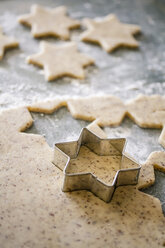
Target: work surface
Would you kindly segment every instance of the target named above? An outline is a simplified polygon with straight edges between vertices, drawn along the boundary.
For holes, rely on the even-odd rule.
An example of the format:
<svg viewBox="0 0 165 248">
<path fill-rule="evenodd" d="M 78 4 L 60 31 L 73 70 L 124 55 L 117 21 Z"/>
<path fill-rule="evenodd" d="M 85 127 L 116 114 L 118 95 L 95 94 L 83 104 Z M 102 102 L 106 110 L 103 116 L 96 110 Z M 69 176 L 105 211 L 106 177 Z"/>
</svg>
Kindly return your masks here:
<svg viewBox="0 0 165 248">
<path fill-rule="evenodd" d="M 96 62 L 96 66 L 91 66 L 86 69 L 87 77 L 85 80 L 79 80 L 68 78 L 60 79 L 49 83 L 45 81 L 42 70 L 30 65 L 26 64 L 25 60 L 28 55 L 38 52 L 40 39 L 32 39 L 29 29 L 17 23 L 17 17 L 22 14 L 30 12 L 30 7 L 34 1 L 19 1 L 14 0 L 10 1 L 0 1 L 0 24 L 7 35 L 16 37 L 20 43 L 20 48 L 7 52 L 4 58 L 0 63 L 0 108 L 4 109 L 12 107 L 27 105 L 36 101 L 44 101 L 49 98 L 53 99 L 57 96 L 79 96 L 97 95 L 109 94 L 118 96 L 125 101 L 133 98 L 140 94 L 164 94 L 165 86 L 165 53 L 164 48 L 165 34 L 164 30 L 165 14 L 165 1 L 143 0 L 138 1 L 127 0 L 123 1 L 119 0 L 110 1 L 103 0 L 89 1 L 65 0 L 57 1 L 49 0 L 35 1 L 36 3 L 50 7 L 55 7 L 60 5 L 64 5 L 68 7 L 68 11 L 72 17 L 79 19 L 86 17 L 92 18 L 106 15 L 110 13 L 116 14 L 120 20 L 127 23 L 140 25 L 142 29 L 142 33 L 136 37 L 140 44 L 140 48 L 135 50 L 122 48 L 109 55 L 98 46 L 80 42 L 78 44 L 79 50 L 92 56 Z M 62 108 L 57 112 L 51 115 L 32 114 L 35 121 L 33 127 L 27 132 L 43 134 L 51 146 L 57 141 L 66 140 L 77 138 L 81 128 L 87 125 L 87 122 L 75 120 L 72 118 L 67 110 Z M 104 128 L 109 137 L 128 137 L 128 142 L 126 151 L 133 155 L 139 162 L 143 163 L 151 152 L 164 149 L 158 143 L 158 137 L 161 130 L 149 129 L 142 129 L 126 118 L 122 125 L 116 128 Z M 165 175 L 160 172 L 156 172 L 156 184 L 144 191 L 158 197 L 161 201 L 165 213 Z M 78 37 L 82 30 L 72 31 L 72 39 L 78 42 Z M 44 39 L 54 43 L 60 43 L 62 42 L 54 38 Z"/>
</svg>

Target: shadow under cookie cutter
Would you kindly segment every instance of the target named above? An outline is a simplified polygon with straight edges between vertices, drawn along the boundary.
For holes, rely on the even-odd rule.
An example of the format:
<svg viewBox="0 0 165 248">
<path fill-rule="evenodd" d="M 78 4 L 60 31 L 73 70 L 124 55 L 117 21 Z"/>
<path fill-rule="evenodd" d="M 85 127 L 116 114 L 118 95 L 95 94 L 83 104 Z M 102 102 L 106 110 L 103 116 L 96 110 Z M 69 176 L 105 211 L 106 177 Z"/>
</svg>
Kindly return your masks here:
<svg viewBox="0 0 165 248">
<path fill-rule="evenodd" d="M 55 144 L 54 155 L 54 159 L 53 163 L 60 169 L 63 170 L 64 176 L 64 180 L 63 184 L 62 191 L 67 192 L 77 190 L 89 190 L 101 199 L 107 203 L 111 201 L 114 192 L 117 186 L 130 185 L 137 184 L 141 167 L 138 163 L 131 158 L 124 154 L 125 144 L 126 146 L 126 138 L 102 139 L 100 138 L 92 132 L 87 129 L 88 128 L 83 128 L 77 141 L 58 143 Z M 96 154 L 100 156 L 121 156 L 120 170 L 118 170 L 115 176 L 112 184 L 107 184 L 102 181 L 90 172 L 82 173 L 68 173 L 69 164 L 71 159 L 75 159 L 78 155 L 81 146 L 85 146 Z M 126 168 L 128 163 L 131 163 L 132 168 Z"/>
</svg>

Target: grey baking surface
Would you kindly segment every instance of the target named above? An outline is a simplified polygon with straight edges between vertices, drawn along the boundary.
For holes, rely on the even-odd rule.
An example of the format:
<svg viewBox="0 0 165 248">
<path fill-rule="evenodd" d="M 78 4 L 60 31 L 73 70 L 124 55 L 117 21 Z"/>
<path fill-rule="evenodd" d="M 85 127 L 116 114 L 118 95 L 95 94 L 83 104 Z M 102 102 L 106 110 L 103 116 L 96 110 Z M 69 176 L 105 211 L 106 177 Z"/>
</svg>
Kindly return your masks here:
<svg viewBox="0 0 165 248">
<path fill-rule="evenodd" d="M 165 34 L 164 30 L 165 22 L 165 1 L 143 0 L 95 0 L 91 1 L 71 0 L 60 0 L 34 1 L 37 3 L 51 7 L 55 7 L 61 5 L 66 5 L 71 16 L 80 19 L 84 17 L 92 17 L 103 16 L 114 12 L 122 22 L 138 24 L 142 27 L 142 34 L 136 37 L 140 44 L 140 49 L 133 50 L 122 48 L 111 54 L 107 54 L 98 46 L 80 42 L 77 43 L 80 51 L 91 55 L 96 61 L 96 66 L 91 66 L 86 69 L 87 77 L 85 80 L 79 80 L 68 78 L 60 79 L 49 83 L 44 80 L 43 71 L 31 65 L 26 65 L 25 58 L 29 55 L 38 52 L 40 39 L 32 39 L 29 29 L 17 23 L 17 16 L 28 12 L 33 1 L 10 0 L 0 0 L 0 24 L 3 28 L 6 34 L 15 36 L 20 41 L 20 49 L 14 49 L 7 52 L 4 58 L 0 63 L 0 108 L 3 109 L 29 104 L 35 101 L 45 100 L 49 98 L 53 99 L 57 96 L 68 95 L 72 96 L 77 95 L 85 96 L 89 95 L 110 94 L 121 97 L 125 101 L 135 97 L 141 93 L 146 94 L 164 94 L 165 86 Z M 86 126 L 88 122 L 74 120 L 64 107 L 52 115 L 33 114 L 35 122 L 32 128 L 26 132 L 37 133 L 44 135 L 51 146 L 56 142 L 64 140 L 69 140 L 77 137 L 82 127 Z M 116 128 L 110 128 L 106 127 L 105 130 L 110 137 L 128 137 L 127 151 L 136 158 L 139 162 L 143 163 L 152 151 L 164 149 L 157 142 L 161 130 L 147 129 L 141 129 L 128 119 L 125 119 L 122 125 Z M 163 209 L 165 214 L 165 174 L 156 171 L 156 181 L 155 185 L 144 191 L 156 196 L 161 200 Z M 78 41 L 78 36 L 82 30 L 72 31 L 72 39 Z M 53 43 L 61 43 L 61 41 L 50 37 L 48 40 Z"/>
</svg>

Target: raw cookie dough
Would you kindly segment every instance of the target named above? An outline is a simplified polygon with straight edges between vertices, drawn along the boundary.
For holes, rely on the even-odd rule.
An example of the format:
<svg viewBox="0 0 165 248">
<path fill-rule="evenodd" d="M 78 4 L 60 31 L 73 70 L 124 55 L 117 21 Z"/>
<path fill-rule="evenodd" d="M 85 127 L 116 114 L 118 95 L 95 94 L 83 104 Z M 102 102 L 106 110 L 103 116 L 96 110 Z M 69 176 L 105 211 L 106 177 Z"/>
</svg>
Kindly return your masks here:
<svg viewBox="0 0 165 248">
<path fill-rule="evenodd" d="M 118 98 L 114 96 L 90 96 L 92 97 L 88 97 L 80 98 L 82 97 L 74 98 L 64 97 L 58 98 L 54 100 L 50 100 L 45 102 L 41 102 L 35 103 L 27 107 L 30 111 L 35 112 L 52 113 L 58 109 L 63 106 L 67 106 L 69 111 L 73 117 L 89 121 L 91 121 L 95 120 L 95 122 L 91 123 L 91 131 L 96 128 L 98 131 L 98 124 L 101 126 L 112 125 L 116 125 L 120 124 L 126 113 L 126 109 L 124 103 Z"/>
<path fill-rule="evenodd" d="M 128 115 L 135 123 L 141 127 L 150 128 L 162 128 L 165 123 L 165 97 L 160 95 L 153 95 L 149 96 L 145 95 L 139 95 L 138 97 L 132 100 L 128 103 L 126 105 L 128 113 Z"/>
<path fill-rule="evenodd" d="M 163 128 L 163 129 L 159 138 L 159 142 L 164 148 L 165 146 L 165 127 L 164 129 L 165 121 L 165 97 L 160 95 L 153 95 L 149 96 L 143 95 L 141 95 L 136 98 L 132 100 L 128 103 L 126 105 L 127 110 L 127 114 L 138 126 L 148 128 Z"/>
<path fill-rule="evenodd" d="M 133 35 L 139 33 L 140 31 L 140 27 L 136 25 L 133 25 L 121 23 L 115 15 L 111 14 L 103 18 L 97 19 L 86 19 L 85 18 L 84 23 L 87 28 L 87 32 L 86 30 L 81 36 L 81 40 L 89 42 L 97 43 L 102 46 L 102 47 L 105 51 L 110 52 L 117 48 L 121 46 L 131 47 L 135 48 L 138 47 L 138 43 L 135 39 Z"/>
<path fill-rule="evenodd" d="M 139 189 L 146 188 L 154 184 L 155 180 L 154 168 L 157 169 L 157 166 L 151 162 L 155 161 L 158 161 L 158 157 L 160 153 L 159 171 L 160 170 L 164 171 L 163 170 L 162 168 L 163 164 L 164 152 L 153 152 L 155 153 L 151 153 L 151 155 L 142 167 L 140 173 L 138 187 Z M 57 100 L 44 102 L 33 104 L 33 105 L 29 107 L 29 110 L 36 112 L 51 113 L 58 108 L 56 107 L 58 106 L 60 107 L 59 103 L 61 102 L 62 103 L 63 102 L 62 99 L 65 100 L 62 98 Z M 88 129 L 95 133 L 97 135 L 101 138 L 107 138 L 107 136 L 105 132 L 98 126 L 97 121 L 94 121 L 88 125 Z M 152 158 L 154 159 L 150 159 L 150 157 Z M 65 104 L 67 104 L 66 101 Z M 155 160 L 154 158 L 155 156 Z"/>
<path fill-rule="evenodd" d="M 69 34 L 69 30 L 80 26 L 80 22 L 71 18 L 67 16 L 67 12 L 66 7 L 62 6 L 52 9 L 45 8 L 39 5 L 32 5 L 30 14 L 26 14 L 19 17 L 18 21 L 23 24 L 27 25 L 31 27 L 31 32 L 33 37 L 38 38 L 36 37 L 50 36 L 50 35 L 58 37 L 65 40 L 69 39 L 70 35 Z"/>
<path fill-rule="evenodd" d="M 138 189 L 149 187 L 149 186 L 153 185 L 155 181 L 154 168 L 157 170 L 160 170 L 161 172 L 165 172 L 165 152 L 161 151 L 156 151 L 151 153 L 144 164 L 141 169 L 140 174 L 138 185 Z"/>
<path fill-rule="evenodd" d="M 39 112 L 47 114 L 50 114 L 62 107 L 65 106 L 67 106 L 67 97 L 65 100 L 65 97 L 61 97 L 63 98 L 57 98 L 54 100 L 49 100 L 45 102 L 41 102 L 35 103 L 32 105 L 28 106 L 29 111 L 35 112 Z"/>
<path fill-rule="evenodd" d="M 139 179 L 137 186 L 138 189 L 142 189 L 147 188 L 152 185 L 153 185 L 155 181 L 154 164 L 149 161 L 148 160 L 147 158 L 146 164 L 145 162 L 141 168 L 140 172 Z"/>
<path fill-rule="evenodd" d="M 118 170 L 123 169 L 131 169 L 135 167 L 136 168 L 134 164 L 131 160 L 127 159 L 124 167 L 121 167 L 122 156 L 120 155 L 103 155 L 105 156 L 98 155 L 86 146 L 82 145 L 80 148 L 78 155 L 76 158 L 70 160 L 69 164 L 67 167 L 67 172 L 68 174 L 85 173 L 92 173 L 97 178 L 104 183 L 110 185 L 112 185 L 115 177 Z"/>
<path fill-rule="evenodd" d="M 70 112 L 73 117 L 89 121 L 93 121 L 100 126 L 108 126 L 119 125 L 122 121 L 126 115 L 135 122 L 138 126 L 148 128 L 163 128 L 165 121 L 165 97 L 158 95 L 150 95 L 152 96 L 141 95 L 125 104 L 118 98 L 115 96 L 106 95 L 108 96 L 92 96 L 81 98 L 70 98 L 64 97 L 64 99 L 50 101 L 33 104 L 32 106 L 28 106 L 29 109 L 34 112 L 40 112 L 51 113 L 56 110 L 62 106 L 67 106 Z M 165 126 L 159 138 L 159 143 L 165 148 Z M 58 101 L 60 102 L 58 105 Z"/>
<path fill-rule="evenodd" d="M 32 119 L 26 107 L 7 111 L 0 114 L 0 161 L 1 171 L 0 190 L 1 194 L 0 209 L 1 226 L 0 231 L 0 240 L 1 248 L 26 247 L 32 248 L 51 247 L 75 247 L 79 248 L 83 247 L 96 248 L 104 247 L 119 248 L 123 247 L 132 248 L 137 248 L 141 247 L 150 248 L 162 248 L 165 243 L 165 221 L 159 200 L 151 196 L 138 191 L 136 187 L 130 186 L 118 187 L 110 204 L 104 202 L 89 192 L 85 191 L 81 191 L 69 193 L 62 193 L 61 188 L 63 180 L 63 173 L 52 164 L 53 152 L 42 136 L 30 134 L 20 133 L 32 124 Z"/>
<path fill-rule="evenodd" d="M 146 161 L 142 166 L 140 171 L 139 180 L 137 187 L 139 189 L 147 188 L 148 187 L 154 184 L 155 180 L 155 178 L 154 169 L 159 170 L 162 172 L 165 172 L 165 152 L 161 151 L 155 151 L 150 154 Z M 93 122 L 86 127 L 93 132 L 101 138 L 107 138 L 107 136 L 105 132 L 98 126 L 96 122 Z"/>
<path fill-rule="evenodd" d="M 87 128 L 99 137 L 104 139 L 108 137 L 107 136 L 105 132 L 97 125 L 96 121 L 94 121 L 88 125 Z"/>
<path fill-rule="evenodd" d="M 87 173 L 87 172 L 91 173 L 104 183 L 109 184 L 107 185 L 112 185 L 114 179 L 117 172 L 120 168 L 122 156 L 100 156 L 91 151 L 88 147 L 84 146 L 81 146 L 78 155 L 75 159 L 71 159 L 68 166 L 67 173 L 71 174 L 80 173 Z"/>
<path fill-rule="evenodd" d="M 15 38 L 11 37 L 9 37 L 3 34 L 2 28 L 0 26 L 0 60 L 2 59 L 4 55 L 5 49 L 9 48 L 13 48 L 18 47 L 19 43 L 18 42 Z"/>
<path fill-rule="evenodd" d="M 162 169 L 163 160 L 164 162 L 165 158 L 165 152 L 152 152 L 146 161 L 142 166 L 140 171 L 139 180 L 137 186 L 138 189 L 143 189 L 148 187 L 154 184 L 155 180 L 154 168 L 157 169 L 157 167 L 154 163 L 155 160 L 159 165 L 159 171 L 160 169 L 163 173 L 165 170 Z M 107 136 L 105 132 L 98 126 L 96 122 L 93 122 L 86 127 L 93 132 L 98 136 L 101 138 L 107 138 Z M 129 154 L 128 156 L 130 156 Z M 160 154 L 160 158 L 159 156 Z"/>
<path fill-rule="evenodd" d="M 106 124 L 100 124 L 104 126 L 111 125 L 111 122 L 116 122 L 116 125 L 120 124 L 127 112 L 128 117 L 130 117 L 138 126 L 148 128 L 162 128 L 165 123 L 165 97 L 160 95 L 153 95 L 149 96 L 145 95 L 141 95 L 125 104 L 116 96 L 106 95 L 108 96 L 92 96 L 81 98 L 83 97 L 71 98 L 61 98 L 60 101 L 65 101 L 68 106 L 68 108 L 72 115 L 76 118 L 80 118 L 91 121 L 99 118 L 101 122 Z M 56 100 L 48 102 L 50 103 L 45 102 L 37 103 L 32 105 L 32 110 L 38 112 L 41 107 L 41 111 L 46 107 L 45 113 L 49 111 L 53 112 L 54 105 L 56 110 Z M 111 112 L 111 119 L 110 124 L 107 124 L 109 118 Z M 38 110 L 34 109 L 36 104 Z M 100 125 L 98 121 L 95 122 Z"/>
<path fill-rule="evenodd" d="M 159 137 L 159 139 L 158 139 L 160 144 L 165 148 L 165 123 L 163 127 L 163 128 Z"/>
<path fill-rule="evenodd" d="M 44 68 L 45 78 L 45 79 L 49 81 L 52 80 L 65 76 L 75 77 L 76 78 L 83 79 L 85 78 L 85 74 L 83 68 L 84 67 L 88 65 L 94 64 L 94 60 L 89 56 L 85 54 L 78 52 L 76 43 L 72 42 L 69 42 L 65 44 L 61 45 L 54 45 L 48 42 L 42 41 L 40 45 L 41 52 L 37 54 L 32 55 L 27 58 L 27 62 Z"/>
<path fill-rule="evenodd" d="M 152 152 L 148 158 L 146 162 L 147 164 L 151 164 L 154 165 L 154 168 L 161 171 L 161 172 L 165 172 L 165 152 L 163 151 L 154 151 L 156 152 Z"/>
<path fill-rule="evenodd" d="M 123 119 L 125 115 L 126 111 L 125 105 L 123 103 L 118 97 L 112 96 L 90 96 L 92 97 L 69 99 L 67 102 L 68 108 L 71 113 L 72 116 L 76 118 L 85 120 L 90 121 L 96 120 L 97 124 L 101 126 L 114 125 L 119 125 Z"/>
</svg>

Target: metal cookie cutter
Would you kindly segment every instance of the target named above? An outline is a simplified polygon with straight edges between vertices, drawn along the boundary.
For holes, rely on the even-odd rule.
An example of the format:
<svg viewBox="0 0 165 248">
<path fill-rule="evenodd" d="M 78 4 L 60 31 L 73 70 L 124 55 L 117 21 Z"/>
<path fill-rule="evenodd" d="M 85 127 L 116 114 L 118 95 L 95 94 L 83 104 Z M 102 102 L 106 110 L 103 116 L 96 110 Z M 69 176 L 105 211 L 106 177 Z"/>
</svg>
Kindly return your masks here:
<svg viewBox="0 0 165 248">
<path fill-rule="evenodd" d="M 54 157 L 54 164 L 63 171 L 64 175 L 64 180 L 62 190 L 65 192 L 77 190 L 89 190 L 101 199 L 106 202 L 110 202 L 116 187 L 123 185 L 130 185 L 137 184 L 140 170 L 141 166 L 128 156 L 124 155 L 124 151 L 126 142 L 126 138 L 108 139 L 102 139 L 86 128 L 83 128 L 77 141 L 75 141 L 60 143 L 55 144 Z M 121 161 L 120 168 L 117 172 L 111 185 L 105 183 L 99 179 L 93 174 L 88 172 L 86 173 L 69 173 L 70 160 L 77 158 L 79 151 L 81 146 L 85 146 L 91 150 L 91 151 L 100 156 L 121 156 Z M 131 168 L 127 168 L 128 163 L 131 164 Z"/>
</svg>

